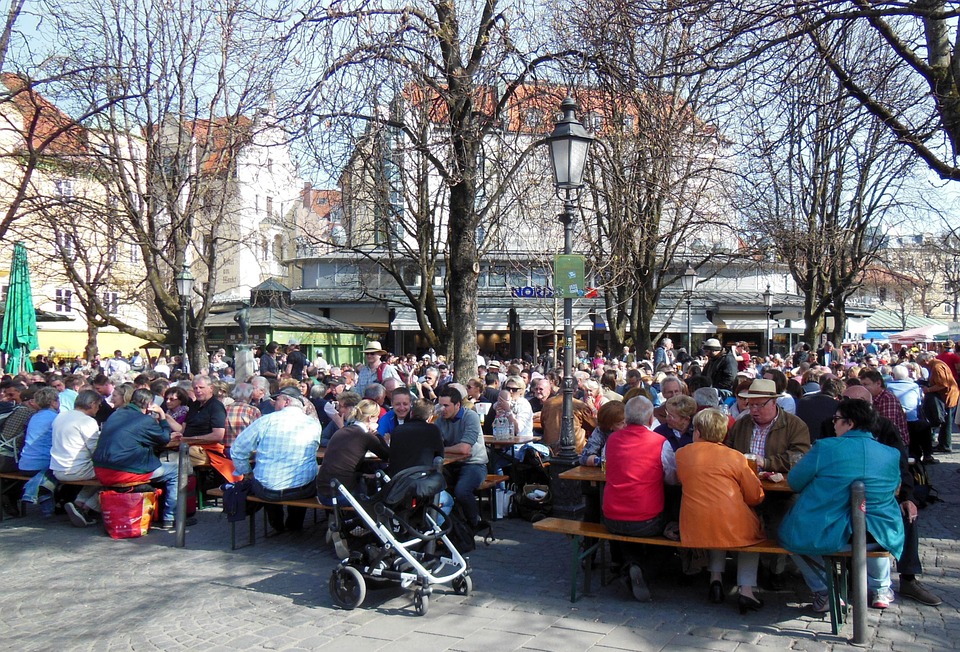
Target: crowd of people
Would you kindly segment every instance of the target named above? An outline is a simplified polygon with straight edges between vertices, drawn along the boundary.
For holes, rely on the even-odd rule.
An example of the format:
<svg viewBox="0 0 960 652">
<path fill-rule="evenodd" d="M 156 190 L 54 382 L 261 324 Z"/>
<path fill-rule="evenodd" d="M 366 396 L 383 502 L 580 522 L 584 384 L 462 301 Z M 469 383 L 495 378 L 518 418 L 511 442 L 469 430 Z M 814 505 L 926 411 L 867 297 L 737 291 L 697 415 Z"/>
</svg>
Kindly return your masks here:
<svg viewBox="0 0 960 652">
<path fill-rule="evenodd" d="M 930 605 L 940 600 L 920 583 L 917 515 L 907 457 L 936 464 L 935 453 L 951 454 L 960 362 L 951 341 L 938 353 L 865 343 L 852 348 L 797 346 L 789 356 L 755 356 L 743 341 L 727 346 L 710 337 L 694 356 L 663 338 L 654 349 L 640 354 L 628 346 L 617 356 L 579 354 L 575 369 L 574 448 L 582 464 L 607 467 L 604 495 L 587 496 L 587 515 L 626 535 L 665 534 L 708 549 L 709 600 L 724 601 L 722 546 L 737 548 L 778 535 L 787 549 L 809 555 L 833 552 L 849 534 L 848 487 L 855 478 L 867 481 L 868 532 L 898 559 L 899 593 Z M 255 357 L 255 373 L 237 380 L 232 362 L 221 349 L 195 374 L 186 373 L 179 360 L 133 355 L 55 365 L 41 355 L 35 372 L 0 379 L 0 470 L 34 473 L 39 481 L 14 490 L 39 503 L 45 515 L 57 509 L 48 488 L 59 480 L 97 479 L 103 486 L 139 482 L 165 485 L 163 525 L 172 528 L 177 490 L 176 465 L 164 451 L 186 441 L 193 464 L 214 469 L 206 485 L 250 478 L 252 493 L 269 502 L 314 496 L 329 504 L 335 479 L 352 491 L 364 491 L 365 455 L 373 454 L 394 472 L 447 455 L 456 459 L 444 467 L 452 497 L 474 528 L 484 527 L 474 494 L 492 466 L 510 462 L 489 456 L 482 434 L 491 434 L 495 421 L 519 437 L 537 436 L 550 453 L 561 452 L 562 378 L 552 355 L 507 361 L 477 357 L 476 372 L 465 384 L 455 382 L 451 367 L 431 350 L 421 356 L 389 354 L 377 341 L 366 344 L 363 363 L 332 365 L 319 354 L 311 361 L 294 342 L 266 344 Z M 757 584 L 781 584 L 787 560 L 739 554 L 736 597 L 741 611 L 762 608 Z M 641 551 L 622 545 L 615 552 L 636 598 L 649 599 Z M 99 509 L 96 488 L 86 487 L 61 504 L 75 526 L 94 523 Z M 871 605 L 884 609 L 892 599 L 890 562 L 878 557 L 869 563 Z M 271 505 L 266 515 L 278 531 L 301 529 L 305 510 Z M 814 594 L 814 610 L 827 610 L 825 585 L 801 559 L 796 563 Z M 764 495 L 757 473 L 783 474 L 795 491 Z M 18 495 L 7 493 L 2 507 L 14 514 Z"/>
</svg>

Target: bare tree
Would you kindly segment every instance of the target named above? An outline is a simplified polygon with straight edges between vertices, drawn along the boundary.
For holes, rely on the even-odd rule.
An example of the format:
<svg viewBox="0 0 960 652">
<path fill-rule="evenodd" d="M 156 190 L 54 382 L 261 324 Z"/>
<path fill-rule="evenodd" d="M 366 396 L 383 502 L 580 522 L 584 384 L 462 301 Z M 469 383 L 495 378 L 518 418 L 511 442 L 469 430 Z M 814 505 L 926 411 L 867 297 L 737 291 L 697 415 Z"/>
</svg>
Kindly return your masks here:
<svg viewBox="0 0 960 652">
<path fill-rule="evenodd" d="M 566 37 L 579 45 L 585 59 L 589 60 L 594 89 L 579 93 L 586 121 L 599 138 L 591 153 L 589 204 L 594 211 L 583 234 L 589 249 L 590 263 L 598 287 L 603 291 L 607 321 L 617 344 L 631 340 L 640 351 L 651 347 L 651 324 L 658 307 L 670 314 L 680 303 L 664 304 L 664 289 L 677 281 L 688 261 L 701 268 L 704 276 L 721 268 L 738 246 L 730 231 L 730 202 L 723 189 L 732 186 L 733 171 L 728 159 L 729 144 L 724 134 L 724 107 L 731 89 L 708 73 L 695 77 L 676 74 L 673 58 L 681 56 L 698 39 L 698 30 L 680 13 L 651 29 L 649 7 L 619 0 L 602 0 L 574 18 L 574 31 Z"/>
<path fill-rule="evenodd" d="M 352 134 L 394 130 L 404 142 L 402 149 L 411 154 L 409 185 L 416 190 L 403 209 L 413 208 L 413 216 L 426 231 L 415 231 L 429 251 L 438 230 L 445 269 L 446 315 L 432 305 L 431 296 L 407 295 L 415 309 L 421 300 L 427 313 L 417 316 L 439 338 L 446 333 L 461 383 L 471 375 L 476 351 L 477 283 L 480 271 L 478 227 L 493 221 L 491 210 L 509 186 L 497 183 L 496 178 L 507 178 L 529 148 L 521 148 L 509 167 L 488 178 L 489 170 L 484 164 L 487 148 L 503 128 L 508 106 L 539 64 L 552 58 L 515 38 L 532 26 L 537 11 L 526 14 L 495 0 L 485 0 L 474 5 L 446 0 L 420 0 L 397 5 L 362 4 L 355 8 L 342 4 L 317 3 L 306 10 L 291 36 L 314 44 L 310 93 L 305 99 L 306 129 L 326 138 L 314 151 L 351 152 L 356 146 Z M 428 111 L 426 124 L 420 109 Z M 328 166 L 335 157 L 323 157 Z"/>
<path fill-rule="evenodd" d="M 204 322 L 218 288 L 222 257 L 232 255 L 236 246 L 258 247 L 260 238 L 239 227 L 242 219 L 234 185 L 241 153 L 267 121 L 250 117 L 270 103 L 272 74 L 283 65 L 283 52 L 271 41 L 269 24 L 261 19 L 255 2 L 206 0 L 147 6 L 131 3 L 90 3 L 85 0 L 48 0 L 48 12 L 56 27 L 60 56 L 48 62 L 49 68 L 73 70 L 60 81 L 60 92 L 78 107 L 106 107 L 86 121 L 94 162 L 88 172 L 102 184 L 98 199 L 119 239 L 138 249 L 139 275 L 134 284 L 141 298 L 151 302 L 156 321 L 145 326 L 135 324 L 103 302 L 103 293 L 90 283 L 102 282 L 68 264 L 67 271 L 82 296 L 90 298 L 93 321 L 145 339 L 180 342 L 180 300 L 172 276 L 186 263 L 198 279 L 189 302 L 188 328 L 193 336 L 192 358 L 197 362 L 205 356 Z M 121 280 L 109 272 L 112 285 Z"/>
<path fill-rule="evenodd" d="M 666 16 L 678 10 L 706 27 L 698 48 L 687 53 L 677 65 L 687 71 L 764 66 L 763 59 L 786 45 L 804 40 L 815 48 L 830 72 L 849 95 L 889 131 L 894 145 L 907 148 L 943 179 L 960 180 L 960 73 L 960 54 L 954 45 L 960 41 L 960 8 L 943 0 L 920 0 L 916 2 L 872 2 L 868 0 L 819 0 L 790 4 L 766 0 L 743 3 L 730 0 L 685 0 L 650 7 L 665 22 Z M 877 66 L 845 56 L 829 35 L 853 26 L 862 36 L 861 46 L 882 56 L 883 65 L 907 71 L 906 92 L 892 94 L 877 83 Z"/>
<path fill-rule="evenodd" d="M 753 104 L 746 113 L 744 138 L 753 157 L 741 184 L 742 198 L 758 241 L 774 260 L 785 262 L 804 297 L 805 339 L 813 343 L 824 329 L 827 312 L 835 319 L 831 339 L 838 345 L 845 335 L 847 301 L 864 282 L 864 271 L 874 264 L 887 239 L 885 235 L 911 211 L 905 198 L 916 159 L 910 151 L 897 147 L 893 135 L 864 108 L 832 74 L 810 45 L 801 42 L 785 53 L 781 65 L 786 72 L 779 84 L 771 85 L 767 76 L 751 88 Z M 908 90 L 893 61 L 882 60 L 883 53 L 863 39 L 863 29 L 853 25 L 816 35 L 821 44 L 832 38 L 833 50 L 874 70 L 879 94 L 881 86 L 892 94 Z"/>
</svg>

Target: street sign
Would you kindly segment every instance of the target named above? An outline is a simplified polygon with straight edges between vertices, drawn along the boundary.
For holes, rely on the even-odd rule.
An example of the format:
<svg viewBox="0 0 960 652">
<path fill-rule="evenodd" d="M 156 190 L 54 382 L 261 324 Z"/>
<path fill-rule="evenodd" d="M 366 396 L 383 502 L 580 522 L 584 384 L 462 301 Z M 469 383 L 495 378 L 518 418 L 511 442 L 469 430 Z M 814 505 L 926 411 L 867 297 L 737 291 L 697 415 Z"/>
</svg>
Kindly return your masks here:
<svg viewBox="0 0 960 652">
<path fill-rule="evenodd" d="M 554 284 L 556 295 L 562 298 L 579 298 L 585 294 L 585 272 L 584 257 L 579 255 L 557 255 L 554 260 L 555 280 Z"/>
</svg>

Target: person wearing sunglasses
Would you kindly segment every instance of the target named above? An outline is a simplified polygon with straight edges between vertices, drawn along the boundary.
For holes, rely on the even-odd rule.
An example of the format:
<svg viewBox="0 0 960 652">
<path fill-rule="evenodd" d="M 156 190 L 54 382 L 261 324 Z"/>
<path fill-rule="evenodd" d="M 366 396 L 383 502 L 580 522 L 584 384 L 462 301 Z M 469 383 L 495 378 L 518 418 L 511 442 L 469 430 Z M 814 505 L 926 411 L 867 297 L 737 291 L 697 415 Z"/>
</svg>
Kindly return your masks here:
<svg viewBox="0 0 960 652">
<path fill-rule="evenodd" d="M 876 542 L 896 558 L 901 556 L 904 544 L 904 528 L 896 496 L 901 480 L 899 451 L 875 440 L 872 432 L 876 419 L 876 411 L 868 400 L 846 398 L 838 402 L 833 420 L 836 437 L 821 439 L 796 465 L 788 477 L 789 486 L 799 494 L 794 505 L 784 519 L 779 531 L 779 540 L 784 547 L 797 555 L 805 555 L 822 564 L 817 556 L 834 552 L 848 546 L 851 530 L 850 487 L 854 481 L 863 480 L 866 491 L 866 529 Z M 888 569 L 882 586 L 876 579 L 884 576 L 881 565 L 890 561 L 880 558 L 867 558 L 867 568 L 873 605 L 884 609 L 892 599 Z M 813 610 L 822 613 L 829 609 L 827 589 L 822 577 L 800 556 L 794 559 L 814 597 Z"/>
<path fill-rule="evenodd" d="M 524 397 L 525 385 L 521 377 L 517 375 L 510 375 L 505 381 L 493 409 L 487 413 L 487 420 L 490 424 L 484 423 L 485 434 L 489 425 L 491 435 L 493 420 L 498 416 L 504 416 L 509 420 L 517 437 L 533 436 L 533 410 L 528 400 Z"/>
</svg>

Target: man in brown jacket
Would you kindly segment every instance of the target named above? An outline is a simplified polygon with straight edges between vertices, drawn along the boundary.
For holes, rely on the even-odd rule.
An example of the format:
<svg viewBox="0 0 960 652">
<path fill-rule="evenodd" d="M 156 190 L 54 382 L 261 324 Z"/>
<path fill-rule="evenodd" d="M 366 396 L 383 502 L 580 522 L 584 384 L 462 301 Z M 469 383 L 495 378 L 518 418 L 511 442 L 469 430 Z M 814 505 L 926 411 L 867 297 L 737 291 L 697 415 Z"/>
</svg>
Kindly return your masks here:
<svg viewBox="0 0 960 652">
<path fill-rule="evenodd" d="M 778 407 L 776 401 L 778 395 L 774 380 L 758 379 L 752 382 L 748 390 L 739 394 L 740 398 L 746 399 L 750 417 L 738 419 L 729 432 L 726 441 L 727 445 L 745 454 L 750 453 L 757 455 L 757 470 L 775 472 L 788 473 L 792 465 L 790 457 L 791 452 L 801 456 L 810 450 L 810 433 L 804 421 Z"/>
<path fill-rule="evenodd" d="M 556 370 L 551 370 L 546 376 L 552 386 L 552 394 L 557 394 L 544 401 L 541 413 L 541 424 L 543 431 L 542 443 L 550 447 L 554 455 L 560 453 L 560 436 L 561 432 L 563 396 L 562 392 L 557 393 L 561 380 L 559 374 Z M 573 424 L 576 453 L 580 455 L 586 443 L 586 439 L 596 426 L 596 420 L 588 405 L 579 400 L 573 399 Z"/>
<path fill-rule="evenodd" d="M 757 456 L 758 471 L 780 472 L 786 475 L 797 458 L 807 453 L 811 447 L 809 430 L 804 421 L 780 408 L 776 402 L 779 395 L 774 380 L 755 379 L 746 391 L 742 391 L 737 395 L 746 401 L 749 414 L 738 419 L 729 431 L 726 441 L 727 445 L 745 454 L 752 453 Z M 785 492 L 771 492 L 757 510 L 768 533 L 776 533 L 795 496 Z M 761 568 L 764 588 L 774 590 L 782 587 L 785 567 L 785 556 L 777 554 L 772 560 L 767 558 Z"/>
<path fill-rule="evenodd" d="M 931 352 L 923 352 L 917 358 L 917 362 L 929 372 L 928 384 L 924 389 L 925 395 L 934 394 L 945 403 L 944 418 L 939 425 L 939 432 L 936 446 L 933 452 L 944 453 L 952 453 L 952 430 L 954 417 L 960 394 L 960 390 L 952 372 L 946 363 L 939 359 Z"/>
</svg>

